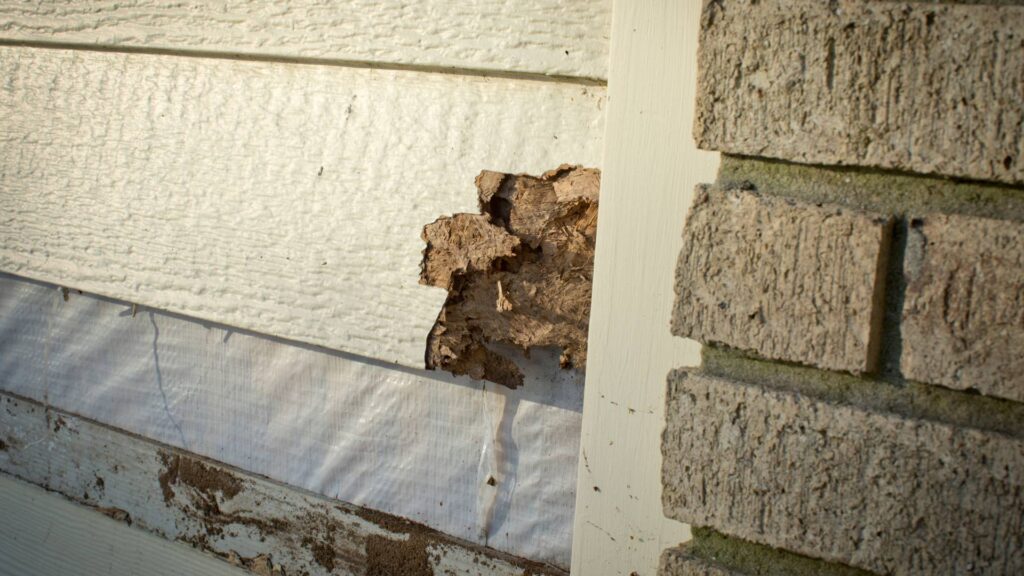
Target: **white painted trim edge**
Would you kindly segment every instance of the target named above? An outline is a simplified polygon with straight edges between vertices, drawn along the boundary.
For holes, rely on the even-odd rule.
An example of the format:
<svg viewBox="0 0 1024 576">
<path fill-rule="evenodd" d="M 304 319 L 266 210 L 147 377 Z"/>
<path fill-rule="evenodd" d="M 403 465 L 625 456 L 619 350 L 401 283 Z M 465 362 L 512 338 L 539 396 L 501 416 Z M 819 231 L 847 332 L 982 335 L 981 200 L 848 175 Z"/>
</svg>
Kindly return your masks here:
<svg viewBox="0 0 1024 576">
<path fill-rule="evenodd" d="M 675 263 L 682 244 L 682 228 L 696 183 L 714 181 L 719 155 L 697 150 L 691 136 L 695 104 L 697 45 L 701 7 L 699 0 L 616 0 L 613 5 L 613 24 L 606 134 L 590 334 L 571 572 L 588 576 L 655 574 L 660 551 L 689 538 L 689 527 L 664 517 L 661 502 L 661 463 L 660 438 L 664 425 L 665 381 L 670 368 L 700 364 L 700 345 L 671 335 L 669 331 Z"/>
</svg>

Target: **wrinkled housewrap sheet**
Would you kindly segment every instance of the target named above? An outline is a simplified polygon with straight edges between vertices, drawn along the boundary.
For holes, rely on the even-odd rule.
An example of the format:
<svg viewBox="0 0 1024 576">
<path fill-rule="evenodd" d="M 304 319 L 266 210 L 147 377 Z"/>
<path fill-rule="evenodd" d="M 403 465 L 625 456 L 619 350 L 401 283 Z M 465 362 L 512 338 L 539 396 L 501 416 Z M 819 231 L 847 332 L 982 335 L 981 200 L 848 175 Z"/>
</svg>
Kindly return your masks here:
<svg viewBox="0 0 1024 576">
<path fill-rule="evenodd" d="M 522 362 L 527 384 L 517 390 L 434 372 L 398 369 L 368 359 L 327 351 L 142 308 L 132 317 L 131 305 L 71 291 L 66 303 L 58 287 L 0 274 L 0 389 L 314 492 L 414 520 L 455 536 L 520 556 L 565 567 L 569 566 L 583 392 L 582 375 L 557 369 L 557 351 L 542 351 Z M 491 475 L 500 481 L 493 488 L 486 483 Z"/>
</svg>

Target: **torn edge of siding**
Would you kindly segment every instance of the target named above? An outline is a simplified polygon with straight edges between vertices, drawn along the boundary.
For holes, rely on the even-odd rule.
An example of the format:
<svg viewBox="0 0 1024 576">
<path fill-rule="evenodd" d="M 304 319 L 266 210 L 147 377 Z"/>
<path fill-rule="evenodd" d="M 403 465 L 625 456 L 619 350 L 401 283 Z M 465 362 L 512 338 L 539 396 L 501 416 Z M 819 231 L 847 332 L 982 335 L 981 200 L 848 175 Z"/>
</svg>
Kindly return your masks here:
<svg viewBox="0 0 1024 576">
<path fill-rule="evenodd" d="M 523 384 L 523 373 L 512 360 L 487 345 L 498 343 L 513 345 L 528 355 L 532 347 L 556 346 L 561 349 L 560 367 L 585 370 L 600 178 L 600 170 L 571 165 L 563 165 L 538 177 L 483 171 L 476 179 L 480 213 L 442 217 L 425 227 L 421 235 L 428 246 L 424 249 L 420 283 L 447 289 L 449 294 L 427 339 L 425 361 L 427 369 L 439 369 L 516 388 Z"/>
</svg>

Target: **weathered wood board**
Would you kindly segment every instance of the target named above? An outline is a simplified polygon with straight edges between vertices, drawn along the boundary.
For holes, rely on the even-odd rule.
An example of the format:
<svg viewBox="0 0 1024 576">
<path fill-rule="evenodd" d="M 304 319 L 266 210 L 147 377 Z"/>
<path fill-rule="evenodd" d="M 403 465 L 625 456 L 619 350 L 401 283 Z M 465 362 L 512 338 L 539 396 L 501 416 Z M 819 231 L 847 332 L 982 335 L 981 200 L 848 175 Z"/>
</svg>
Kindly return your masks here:
<svg viewBox="0 0 1024 576">
<path fill-rule="evenodd" d="M 520 575 L 527 569 L 537 574 L 562 574 L 556 569 L 514 559 L 493 550 L 476 547 L 403 519 L 319 497 L 230 468 L 175 449 L 117 431 L 76 416 L 6 393 L 0 393 L 0 470 L 94 508 L 115 519 L 170 539 L 183 541 L 259 572 L 277 566 L 286 574 L 413 574 Z"/>
<path fill-rule="evenodd" d="M 418 285 L 422 227 L 442 215 L 476 210 L 475 176 L 482 170 L 540 173 L 564 162 L 598 166 L 603 132 L 604 87 L 418 72 L 0 46 L 0 222 L 0 270 L 174 312 L 413 367 L 423 367 L 426 337 L 446 296 L 443 289 Z"/>
<path fill-rule="evenodd" d="M 236 0 L 167 2 L 159 0 L 69 2 L 60 0 L 29 1 L 0 4 L 0 38 L 19 41 L 76 44 L 91 46 L 291 58 L 311 58 L 338 61 L 545 74 L 598 79 L 606 77 L 611 11 L 611 0 L 529 0 L 509 3 L 504 0 L 461 2 L 449 0 L 347 0 L 326 3 L 318 0 L 302 0 L 279 3 L 256 0 Z"/>
</svg>

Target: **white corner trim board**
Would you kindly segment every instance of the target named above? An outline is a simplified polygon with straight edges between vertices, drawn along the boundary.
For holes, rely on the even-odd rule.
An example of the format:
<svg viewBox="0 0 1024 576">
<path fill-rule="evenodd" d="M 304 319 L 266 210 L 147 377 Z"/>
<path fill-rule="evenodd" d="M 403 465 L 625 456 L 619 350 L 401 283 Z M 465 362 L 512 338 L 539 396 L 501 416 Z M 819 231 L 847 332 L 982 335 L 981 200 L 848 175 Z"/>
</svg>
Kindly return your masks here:
<svg viewBox="0 0 1024 576">
<path fill-rule="evenodd" d="M 701 3 L 693 0 L 662 0 L 643 2 L 615 1 L 614 6 L 609 101 L 589 342 L 572 565 L 573 574 L 623 575 L 656 573 L 660 552 L 690 537 L 686 526 L 664 517 L 661 502 L 661 434 L 664 427 L 666 381 L 669 369 L 700 364 L 699 344 L 669 334 L 675 264 L 682 245 L 682 229 L 696 183 L 714 181 L 719 155 L 696 150 L 692 135 L 696 82 L 697 43 Z"/>
<path fill-rule="evenodd" d="M 108 576 L 178 576 L 184 574 L 201 574 L 205 576 L 245 576 L 250 573 L 179 542 L 172 542 L 104 516 L 97 510 L 76 504 L 59 495 L 0 473 L 0 567 L 0 576 L 61 576 L 71 574 L 102 574 Z"/>
<path fill-rule="evenodd" d="M 285 3 L 259 0 L 188 0 L 174 3 L 160 0 L 68 2 L 64 0 L 35 0 L 31 2 L 7 2 L 0 5 L 0 38 L 7 40 L 204 53 L 242 54 L 274 58 L 311 58 L 327 60 L 528 73 L 602 79 L 606 76 L 611 0 L 478 0 L 470 3 L 451 0 L 343 0 L 325 3 L 319 0 L 293 0 Z"/>
<path fill-rule="evenodd" d="M 442 215 L 476 210 L 475 177 L 481 170 L 539 173 L 563 163 L 599 165 L 605 88 L 550 82 L 404 71 L 0 46 L 0 270 L 207 320 L 419 368 L 424 365 L 425 339 L 447 294 L 442 289 L 418 285 L 422 227 Z"/>
<path fill-rule="evenodd" d="M 23 399 L 0 393 L 0 471 L 50 490 L 141 529 L 147 530 L 167 539 L 183 541 L 237 563 L 279 565 L 285 574 L 320 575 L 378 573 L 400 565 L 420 569 L 428 567 L 433 574 L 476 574 L 480 565 L 488 565 L 487 576 L 512 576 L 524 573 L 524 566 L 497 552 L 470 546 L 435 531 L 338 501 L 330 501 L 147 441 Z M 49 555 L 63 557 L 65 549 L 78 540 L 80 525 L 71 524 L 78 529 L 56 537 Z M 17 527 L 6 516 L 0 524 L 0 534 Z M 100 533 L 114 529 L 97 515 Z M 138 534 L 124 533 L 128 543 L 141 541 Z M 539 568 L 538 574 L 559 574 L 560 570 Z M 78 511 L 64 512 L 72 521 L 82 515 Z M 0 488 L 11 483 L 0 473 Z M 0 494 L 0 507 L 12 505 Z M 0 562 L 0 574 L 5 570 L 6 558 Z M 29 520 L 32 529 L 43 521 Z M 157 573 L 141 567 L 137 573 Z M 185 570 L 177 573 L 210 573 Z M 0 541 L 0 552 L 8 545 Z M 78 569 L 69 572 L 88 573 Z"/>
</svg>

